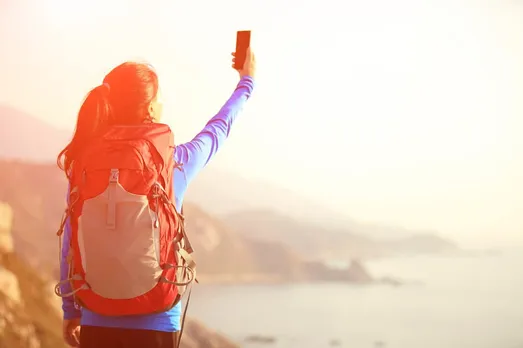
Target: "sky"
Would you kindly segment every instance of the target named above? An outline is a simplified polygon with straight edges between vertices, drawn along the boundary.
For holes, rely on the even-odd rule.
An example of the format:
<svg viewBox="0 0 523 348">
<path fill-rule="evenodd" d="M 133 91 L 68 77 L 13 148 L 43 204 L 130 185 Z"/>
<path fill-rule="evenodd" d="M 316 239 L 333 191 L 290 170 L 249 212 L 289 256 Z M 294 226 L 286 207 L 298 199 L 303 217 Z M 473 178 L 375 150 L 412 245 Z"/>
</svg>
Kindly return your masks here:
<svg viewBox="0 0 523 348">
<path fill-rule="evenodd" d="M 177 142 L 188 141 L 223 104 L 237 83 L 237 73 L 230 68 L 230 53 L 234 50 L 236 30 L 253 29 L 252 46 L 258 58 L 257 89 L 234 127 L 229 141 L 212 164 L 243 176 L 287 187 L 360 221 L 394 224 L 409 228 L 434 229 L 467 245 L 490 246 L 523 245 L 523 64 L 523 0 L 398 0 L 344 1 L 224 0 L 220 1 L 114 0 L 0 0 L 0 102 L 14 106 L 61 128 L 72 128 L 82 99 L 89 90 L 102 82 L 104 75 L 114 66 L 126 60 L 147 60 L 159 71 L 164 101 L 165 121 L 174 129 Z"/>
</svg>

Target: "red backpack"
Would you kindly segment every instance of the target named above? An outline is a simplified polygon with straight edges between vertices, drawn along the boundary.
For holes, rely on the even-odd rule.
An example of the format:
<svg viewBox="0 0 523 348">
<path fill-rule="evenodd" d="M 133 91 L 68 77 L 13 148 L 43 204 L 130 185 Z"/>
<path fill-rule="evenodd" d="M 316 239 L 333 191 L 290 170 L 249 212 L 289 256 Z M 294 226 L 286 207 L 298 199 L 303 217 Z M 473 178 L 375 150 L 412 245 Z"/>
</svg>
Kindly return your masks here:
<svg viewBox="0 0 523 348">
<path fill-rule="evenodd" d="M 134 126 L 114 126 L 103 136 L 92 141 L 74 163 L 70 183 L 69 204 L 57 235 L 61 236 L 66 220 L 70 218 L 71 232 L 70 252 L 67 258 L 69 265 L 69 278 L 57 284 L 56 291 L 60 297 L 73 296 L 77 304 L 96 313 L 111 316 L 140 315 L 166 311 L 176 305 L 190 283 L 196 279 L 195 264 L 191 257 L 192 249 L 186 234 L 183 215 L 177 212 L 174 200 L 173 173 L 178 167 L 173 158 L 174 138 L 170 128 L 162 123 Z M 60 294 L 60 285 L 67 281 L 71 283 L 72 293 Z"/>
</svg>

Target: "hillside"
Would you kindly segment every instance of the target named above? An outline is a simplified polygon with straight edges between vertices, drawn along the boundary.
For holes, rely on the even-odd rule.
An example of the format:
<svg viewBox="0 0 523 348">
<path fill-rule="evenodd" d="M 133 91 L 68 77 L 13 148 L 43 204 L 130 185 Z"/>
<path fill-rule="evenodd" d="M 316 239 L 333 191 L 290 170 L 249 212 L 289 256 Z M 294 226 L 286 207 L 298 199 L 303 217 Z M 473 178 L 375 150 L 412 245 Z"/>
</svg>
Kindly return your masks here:
<svg viewBox="0 0 523 348">
<path fill-rule="evenodd" d="M 281 243 L 269 243 L 257 242 L 242 237 L 230 230 L 226 224 L 214 218 L 193 204 L 186 204 L 185 211 L 187 219 L 187 229 L 190 234 L 195 250 L 195 256 L 198 261 L 199 272 L 202 282 L 280 282 L 288 280 L 303 278 L 301 271 L 303 264 L 301 259 Z"/>
<path fill-rule="evenodd" d="M 56 129 L 44 122 L 28 114 L 11 107 L 4 105 L 0 105 L 0 158 L 9 159 L 21 159 L 40 162 L 47 162 L 54 161 L 60 150 L 65 146 L 71 135 L 69 132 Z"/>
<path fill-rule="evenodd" d="M 364 267 L 357 262 L 353 262 L 348 269 L 329 269 L 323 263 L 311 261 L 296 252 L 283 241 L 275 239 L 271 241 L 245 237 L 241 234 L 228 228 L 227 224 L 210 216 L 196 206 L 189 204 L 186 207 L 187 225 L 195 250 L 195 254 L 198 264 L 201 282 L 226 283 L 275 283 L 298 282 L 333 281 L 358 282 L 372 282 L 373 280 Z"/>
<path fill-rule="evenodd" d="M 65 205 L 66 183 L 61 172 L 54 165 L 28 164 L 16 161 L 0 161 L 0 201 L 6 202 L 13 208 L 14 218 L 12 231 L 16 251 L 25 260 L 34 265 L 56 266 L 58 258 L 58 241 L 56 233 Z"/>
</svg>

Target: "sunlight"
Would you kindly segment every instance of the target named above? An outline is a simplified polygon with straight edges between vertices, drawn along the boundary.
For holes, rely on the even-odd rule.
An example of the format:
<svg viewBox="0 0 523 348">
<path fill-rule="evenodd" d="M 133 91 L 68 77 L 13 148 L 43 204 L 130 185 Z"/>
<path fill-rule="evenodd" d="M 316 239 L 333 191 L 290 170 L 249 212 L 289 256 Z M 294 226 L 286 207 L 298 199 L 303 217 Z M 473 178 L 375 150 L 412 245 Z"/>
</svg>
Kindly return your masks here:
<svg viewBox="0 0 523 348">
<path fill-rule="evenodd" d="M 55 27 L 69 31 L 72 29 L 77 30 L 81 29 L 86 30 L 96 30 L 96 25 L 93 25 L 99 18 L 123 17 L 127 15 L 129 10 L 129 2 L 125 0 L 113 0 L 109 1 L 99 0 L 82 1 L 60 0 L 47 0 L 43 8 L 47 17 Z"/>
</svg>

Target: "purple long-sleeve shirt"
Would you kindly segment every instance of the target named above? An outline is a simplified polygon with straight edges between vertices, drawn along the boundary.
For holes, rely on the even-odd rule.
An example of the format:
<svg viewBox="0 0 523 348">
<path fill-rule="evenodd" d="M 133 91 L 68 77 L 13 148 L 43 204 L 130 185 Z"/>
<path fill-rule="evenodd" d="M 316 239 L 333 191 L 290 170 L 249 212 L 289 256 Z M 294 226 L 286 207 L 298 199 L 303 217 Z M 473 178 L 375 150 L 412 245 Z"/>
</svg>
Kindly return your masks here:
<svg viewBox="0 0 523 348">
<path fill-rule="evenodd" d="M 246 76 L 241 79 L 232 95 L 216 115 L 210 120 L 199 134 L 190 142 L 176 146 L 174 153 L 175 161 L 183 164 L 182 170 L 174 170 L 175 203 L 178 210 L 180 210 L 187 187 L 194 178 L 205 166 L 221 147 L 228 136 L 232 125 L 244 104 L 249 98 L 254 88 L 254 81 L 252 77 Z M 62 306 L 64 314 L 64 319 L 81 318 L 82 325 L 137 329 L 143 329 L 172 332 L 180 330 L 181 302 L 168 311 L 157 314 L 127 317 L 110 317 L 99 315 L 86 309 L 78 310 L 74 305 L 73 297 L 63 297 Z M 68 254 L 70 242 L 70 224 L 67 220 L 64 232 L 61 263 L 61 280 L 67 279 L 68 266 L 66 260 Z M 71 291 L 70 285 L 66 283 L 61 288 L 63 294 Z"/>
</svg>

